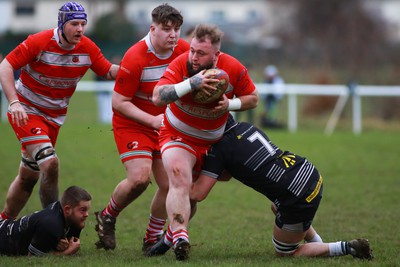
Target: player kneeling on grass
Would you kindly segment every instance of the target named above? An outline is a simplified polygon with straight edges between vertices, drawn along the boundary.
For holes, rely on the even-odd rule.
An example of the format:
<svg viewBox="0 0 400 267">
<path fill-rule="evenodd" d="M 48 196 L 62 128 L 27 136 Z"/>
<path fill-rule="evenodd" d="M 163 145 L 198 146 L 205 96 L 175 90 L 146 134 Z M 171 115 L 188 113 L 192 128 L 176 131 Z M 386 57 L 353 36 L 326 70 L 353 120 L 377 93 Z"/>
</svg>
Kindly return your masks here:
<svg viewBox="0 0 400 267">
<path fill-rule="evenodd" d="M 24 216 L 18 220 L 6 219 L 0 219 L 0 254 L 9 255 L 33 255 L 40 256 L 50 252 L 56 255 L 74 255 L 80 248 L 80 232 L 84 227 L 90 206 L 91 196 L 88 192 L 81 188 L 76 186 L 72 186 L 64 191 L 61 201 L 54 202 L 44 209 L 27 216 Z"/>
<path fill-rule="evenodd" d="M 229 180 L 231 176 L 264 195 L 273 202 L 272 209 L 276 215 L 272 241 L 277 255 L 282 256 L 288 255 L 313 257 L 318 256 L 341 256 L 350 254 L 354 257 L 371 260 L 373 256 L 367 239 L 358 239 L 328 243 L 323 243 L 321 238 L 315 231 L 311 225 L 321 199 L 323 190 L 322 177 L 312 163 L 305 158 L 288 151 L 283 151 L 269 140 L 268 136 L 253 125 L 245 122 L 237 123 L 231 115 L 228 120 L 223 138 L 217 143 L 213 145 L 206 158 L 199 179 L 193 184 L 190 196 L 192 201 L 197 202 L 205 199 L 217 180 Z M 171 241 L 168 230 L 163 238 L 148 252 L 151 256 L 163 254 L 168 250 L 168 245 Z"/>
</svg>

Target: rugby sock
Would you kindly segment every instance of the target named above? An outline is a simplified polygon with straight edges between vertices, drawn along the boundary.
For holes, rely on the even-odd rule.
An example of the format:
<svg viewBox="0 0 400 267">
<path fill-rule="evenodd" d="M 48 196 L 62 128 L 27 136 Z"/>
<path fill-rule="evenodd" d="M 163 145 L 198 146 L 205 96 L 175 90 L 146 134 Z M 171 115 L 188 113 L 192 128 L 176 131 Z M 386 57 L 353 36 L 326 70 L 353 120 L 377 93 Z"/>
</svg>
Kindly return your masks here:
<svg viewBox="0 0 400 267">
<path fill-rule="evenodd" d="M 188 233 L 186 229 L 180 229 L 176 231 L 175 231 L 171 234 L 173 234 L 173 247 L 174 245 L 174 248 L 180 238 L 181 239 L 188 241 L 186 242 L 190 242 L 189 241 Z"/>
<path fill-rule="evenodd" d="M 350 253 L 350 248 L 348 244 L 348 242 L 343 241 L 340 241 L 336 242 L 328 243 L 329 247 L 329 255 L 332 256 L 341 256 L 346 255 Z"/>
<path fill-rule="evenodd" d="M 163 229 L 166 222 L 166 220 L 164 219 L 157 218 L 150 214 L 150 217 L 148 226 L 146 230 L 145 241 L 146 242 L 153 243 L 157 242 L 158 235 L 159 236 L 163 234 Z"/>
<path fill-rule="evenodd" d="M 171 225 L 169 225 L 167 229 L 167 231 L 165 235 L 164 242 L 166 244 L 169 246 L 171 246 L 173 242 L 173 237 Z"/>
<path fill-rule="evenodd" d="M 12 217 L 8 215 L 7 215 L 5 211 L 2 211 L 0 214 L 0 219 L 5 220 L 10 219 L 14 220 L 17 218 Z"/>
<path fill-rule="evenodd" d="M 109 203 L 105 209 L 103 210 L 102 215 L 104 216 L 108 215 L 112 217 L 116 218 L 119 214 L 125 207 L 118 204 L 113 197 L 112 195 L 109 202 Z"/>
<path fill-rule="evenodd" d="M 311 243 L 314 242 L 319 243 L 323 243 L 323 241 L 321 237 L 316 233 L 315 233 L 314 237 L 312 239 L 308 240 L 306 240 L 307 243 Z"/>
</svg>

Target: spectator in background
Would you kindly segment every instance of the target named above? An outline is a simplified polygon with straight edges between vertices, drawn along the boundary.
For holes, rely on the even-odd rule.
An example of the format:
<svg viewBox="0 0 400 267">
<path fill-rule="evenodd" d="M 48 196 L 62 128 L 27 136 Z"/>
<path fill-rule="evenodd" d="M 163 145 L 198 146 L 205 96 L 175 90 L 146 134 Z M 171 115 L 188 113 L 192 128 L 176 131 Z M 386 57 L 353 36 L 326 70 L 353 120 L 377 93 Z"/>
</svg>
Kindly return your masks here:
<svg viewBox="0 0 400 267">
<path fill-rule="evenodd" d="M 277 67 L 273 65 L 268 65 L 264 71 L 265 80 L 264 81 L 265 83 L 273 85 L 273 92 L 267 94 L 264 98 L 264 110 L 261 119 L 261 126 L 271 128 L 281 128 L 284 126 L 276 120 L 277 116 L 277 111 L 278 105 L 281 100 L 283 96 L 282 92 L 282 88 L 284 85 L 284 81 L 279 74 Z"/>
<path fill-rule="evenodd" d="M 100 90 L 96 92 L 96 93 L 98 112 L 98 118 L 101 123 L 106 124 L 111 124 L 113 112 L 112 111 L 112 91 L 108 91 Z M 111 63 L 120 65 L 121 57 L 118 55 L 116 55 L 111 58 Z M 103 77 L 96 75 L 95 80 L 99 82 L 104 81 L 106 81 Z"/>
<path fill-rule="evenodd" d="M 190 43 L 193 37 L 193 33 L 195 28 L 196 27 L 192 26 L 190 27 L 185 31 L 185 35 L 183 39 L 184 39 L 189 43 Z"/>
</svg>

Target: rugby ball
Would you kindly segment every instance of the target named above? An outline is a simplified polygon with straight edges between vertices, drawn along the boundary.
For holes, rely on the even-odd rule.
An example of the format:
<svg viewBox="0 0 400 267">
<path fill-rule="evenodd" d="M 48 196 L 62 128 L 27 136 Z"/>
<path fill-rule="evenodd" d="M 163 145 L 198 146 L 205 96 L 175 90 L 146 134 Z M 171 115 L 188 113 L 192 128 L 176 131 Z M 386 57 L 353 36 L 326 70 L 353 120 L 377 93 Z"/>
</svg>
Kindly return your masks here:
<svg viewBox="0 0 400 267">
<path fill-rule="evenodd" d="M 229 83 L 229 77 L 227 73 L 223 70 L 219 69 L 209 69 L 203 74 L 205 75 L 212 74 L 214 75 L 213 79 L 218 79 L 219 81 L 212 85 L 216 86 L 216 90 L 207 90 L 212 94 L 208 95 L 201 90 L 193 91 L 192 92 L 192 97 L 193 99 L 196 103 L 205 104 L 211 103 L 217 101 L 225 92 L 228 87 Z"/>
</svg>

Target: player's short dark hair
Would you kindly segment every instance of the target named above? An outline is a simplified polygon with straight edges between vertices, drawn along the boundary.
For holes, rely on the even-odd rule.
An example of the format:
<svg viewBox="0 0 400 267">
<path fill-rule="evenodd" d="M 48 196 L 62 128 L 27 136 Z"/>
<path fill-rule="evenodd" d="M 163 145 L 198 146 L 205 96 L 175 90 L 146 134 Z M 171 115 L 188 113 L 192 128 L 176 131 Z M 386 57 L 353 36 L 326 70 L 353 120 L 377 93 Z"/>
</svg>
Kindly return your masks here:
<svg viewBox="0 0 400 267">
<path fill-rule="evenodd" d="M 168 24 L 168 22 L 171 22 L 173 27 L 180 27 L 183 23 L 183 17 L 179 11 L 166 3 L 165 3 L 161 5 L 160 5 L 153 9 L 152 14 L 151 12 L 152 20 L 153 22 L 159 24 Z"/>
<path fill-rule="evenodd" d="M 218 26 L 211 24 L 198 24 L 195 28 L 193 32 L 193 37 L 197 39 L 202 42 L 206 41 L 208 38 L 211 42 L 211 44 L 219 48 L 220 48 L 222 40 L 224 34 L 218 27 Z"/>
<path fill-rule="evenodd" d="M 74 207 L 78 206 L 81 201 L 90 201 L 92 198 L 90 194 L 84 189 L 80 187 L 76 186 L 70 186 L 64 191 L 60 202 L 62 206 L 69 205 L 73 207 Z"/>
</svg>

